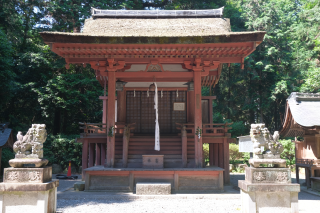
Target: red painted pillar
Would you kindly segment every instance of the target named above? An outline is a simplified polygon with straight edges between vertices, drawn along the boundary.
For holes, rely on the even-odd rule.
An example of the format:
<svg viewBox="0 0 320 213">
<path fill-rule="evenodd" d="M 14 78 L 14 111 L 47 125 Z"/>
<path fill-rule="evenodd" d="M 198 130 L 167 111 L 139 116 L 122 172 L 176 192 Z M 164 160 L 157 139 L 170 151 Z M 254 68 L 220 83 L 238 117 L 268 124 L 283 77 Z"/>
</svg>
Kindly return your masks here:
<svg viewBox="0 0 320 213">
<path fill-rule="evenodd" d="M 93 167 L 94 166 L 94 162 L 95 158 L 94 160 L 95 147 L 95 143 L 89 143 L 89 167 Z"/>
<path fill-rule="evenodd" d="M 88 169 L 88 139 L 84 139 L 84 141 L 82 151 L 82 180 L 85 180 L 85 173 L 84 171 L 87 167 Z"/>
<path fill-rule="evenodd" d="M 224 138 L 224 149 L 223 147 L 224 153 L 224 171 L 225 169 L 224 174 L 224 182 L 225 184 L 229 184 L 230 183 L 230 179 L 229 164 L 229 147 L 228 138 Z"/>
<path fill-rule="evenodd" d="M 105 165 L 106 153 L 106 143 L 101 143 L 101 164 L 99 165 Z"/>
<path fill-rule="evenodd" d="M 203 69 L 195 69 L 194 72 L 194 121 L 195 127 L 194 125 L 195 131 L 194 130 L 195 134 L 198 128 L 202 130 L 202 116 L 201 97 L 201 70 Z M 195 167 L 199 168 L 203 167 L 202 152 L 203 154 L 202 141 L 202 137 L 199 139 L 197 135 L 194 135 L 195 143 Z"/>
<path fill-rule="evenodd" d="M 187 133 L 183 125 L 182 128 L 181 132 L 182 138 L 182 166 L 183 168 L 187 167 Z"/>
<path fill-rule="evenodd" d="M 115 71 L 113 68 L 112 70 L 108 70 L 108 103 L 107 122 L 107 133 L 108 133 L 110 128 L 115 126 L 115 78 Z M 114 167 L 115 151 L 115 137 L 113 134 L 113 137 L 108 137 L 107 148 L 107 158 L 106 167 Z"/>
<path fill-rule="evenodd" d="M 101 162 L 101 158 L 100 160 L 101 156 L 101 151 L 100 146 L 101 148 L 100 143 L 96 143 L 96 151 L 95 158 L 96 156 L 95 161 L 95 165 L 97 166 L 102 164 L 100 164 Z"/>
</svg>

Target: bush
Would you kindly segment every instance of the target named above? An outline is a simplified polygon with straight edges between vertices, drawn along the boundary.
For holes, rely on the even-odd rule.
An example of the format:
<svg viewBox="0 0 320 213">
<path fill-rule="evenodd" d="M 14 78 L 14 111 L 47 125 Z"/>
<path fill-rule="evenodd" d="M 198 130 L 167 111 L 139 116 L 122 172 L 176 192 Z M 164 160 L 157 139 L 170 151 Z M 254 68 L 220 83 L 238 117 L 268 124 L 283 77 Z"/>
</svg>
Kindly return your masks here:
<svg viewBox="0 0 320 213">
<path fill-rule="evenodd" d="M 80 143 L 75 143 L 75 138 L 79 137 L 79 135 L 58 135 L 54 136 L 52 135 L 48 135 L 47 140 L 44 144 L 44 158 L 45 158 L 49 160 L 49 165 L 56 164 L 57 164 L 61 165 L 62 169 L 66 169 L 68 166 L 69 161 L 71 160 L 72 164 L 78 169 L 81 165 L 82 161 L 82 144 Z"/>
<path fill-rule="evenodd" d="M 230 143 L 229 146 L 229 156 L 231 161 L 239 160 L 242 159 L 243 155 L 243 153 L 239 152 L 239 145 L 232 143 Z"/>
<path fill-rule="evenodd" d="M 295 164 L 295 144 L 289 139 L 287 140 L 279 140 L 279 142 L 283 145 L 284 149 L 280 156 L 281 158 L 286 160 L 286 162 L 287 166 L 291 166 L 290 167 Z"/>
<path fill-rule="evenodd" d="M 8 162 L 10 160 L 14 158 L 15 158 L 15 157 L 14 153 L 12 149 L 8 147 L 2 149 L 1 165 L 1 170 L 3 170 L 3 168 L 11 167 L 10 166 Z"/>
</svg>

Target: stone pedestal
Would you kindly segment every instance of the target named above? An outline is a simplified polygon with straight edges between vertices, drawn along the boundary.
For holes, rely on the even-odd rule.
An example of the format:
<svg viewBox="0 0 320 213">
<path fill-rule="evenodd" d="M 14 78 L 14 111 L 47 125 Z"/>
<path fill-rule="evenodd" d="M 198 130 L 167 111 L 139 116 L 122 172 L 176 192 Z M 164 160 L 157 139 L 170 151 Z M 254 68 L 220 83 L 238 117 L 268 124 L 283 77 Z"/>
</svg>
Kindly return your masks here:
<svg viewBox="0 0 320 213">
<path fill-rule="evenodd" d="M 242 212 L 247 213 L 257 213 L 270 212 L 275 213 L 279 212 L 284 213 L 286 212 L 291 213 L 298 213 L 298 193 L 300 190 L 300 184 L 291 184 L 291 173 L 290 169 L 286 168 L 257 168 L 249 167 L 245 169 L 246 177 L 244 181 L 242 180 L 239 181 L 238 185 L 241 190 L 242 206 Z"/>
<path fill-rule="evenodd" d="M 56 212 L 57 194 L 57 188 L 60 182 L 57 180 L 52 181 L 52 167 L 46 167 L 44 168 L 6 168 L 4 171 L 4 183 L 0 183 L 0 213 L 10 213 L 21 212 L 26 213 L 30 212 L 48 213 L 52 213 Z"/>
</svg>

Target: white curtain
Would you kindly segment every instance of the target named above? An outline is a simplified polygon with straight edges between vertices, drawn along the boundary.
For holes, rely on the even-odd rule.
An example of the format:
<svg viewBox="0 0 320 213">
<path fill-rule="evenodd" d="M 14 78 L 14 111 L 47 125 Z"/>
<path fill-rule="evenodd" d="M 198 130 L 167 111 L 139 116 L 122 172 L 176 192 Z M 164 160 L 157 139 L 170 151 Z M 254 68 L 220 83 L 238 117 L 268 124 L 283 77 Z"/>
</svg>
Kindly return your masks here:
<svg viewBox="0 0 320 213">
<path fill-rule="evenodd" d="M 160 133 L 158 118 L 158 92 L 157 85 L 154 81 L 155 86 L 155 90 L 154 101 L 155 105 L 154 106 L 156 118 L 155 123 L 155 149 L 156 151 L 160 151 L 160 136 L 159 131 Z"/>
</svg>

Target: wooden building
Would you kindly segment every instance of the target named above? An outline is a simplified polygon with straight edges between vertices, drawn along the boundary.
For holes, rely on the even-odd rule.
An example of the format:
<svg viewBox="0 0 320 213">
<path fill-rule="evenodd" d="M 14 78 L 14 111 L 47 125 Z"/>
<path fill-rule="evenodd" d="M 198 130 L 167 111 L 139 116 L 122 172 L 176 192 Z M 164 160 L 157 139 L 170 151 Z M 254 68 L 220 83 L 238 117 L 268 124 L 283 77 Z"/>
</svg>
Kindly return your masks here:
<svg viewBox="0 0 320 213">
<path fill-rule="evenodd" d="M 320 94 L 304 93 L 300 93 L 294 92 L 287 98 L 285 119 L 280 135 L 283 137 L 295 137 L 293 138 L 301 137 L 304 139 L 302 140 L 295 139 L 293 142 L 295 143 L 296 163 L 296 171 L 297 181 L 299 184 L 299 167 L 305 168 L 307 187 L 310 187 L 311 183 L 310 178 L 311 172 L 312 170 L 313 176 L 312 174 L 313 179 L 318 179 L 320 182 L 320 173 L 314 172 L 316 170 L 320 170 L 320 111 L 319 113 L 320 105 Z"/>
<path fill-rule="evenodd" d="M 163 181 L 172 183 L 173 191 L 196 190 L 223 190 L 223 181 L 229 184 L 229 164 L 228 139 L 232 136 L 228 132 L 228 124 L 213 124 L 212 119 L 212 97 L 201 97 L 201 87 L 213 87 L 219 82 L 222 64 L 239 63 L 244 67 L 244 58 L 251 54 L 263 40 L 265 32 L 231 32 L 230 19 L 222 18 L 223 8 L 212 10 L 190 10 L 186 11 L 164 10 L 104 10 L 92 9 L 92 18 L 86 20 L 82 33 L 45 32 L 41 33 L 44 40 L 50 46 L 52 51 L 65 58 L 67 64 L 90 64 L 96 73 L 96 78 L 109 94 L 99 98 L 103 101 L 103 114 L 102 123 L 98 124 L 82 123 L 81 128 L 85 130 L 77 141 L 83 143 L 83 168 L 86 179 L 86 190 L 107 190 L 112 189 L 133 191 L 136 183 L 140 181 Z M 204 166 L 203 151 L 203 143 L 210 143 L 210 167 Z M 155 123 L 157 117 L 160 130 L 160 151 L 155 151 Z M 156 83 L 157 87 L 158 105 L 158 116 L 155 115 L 154 100 Z"/>
</svg>

